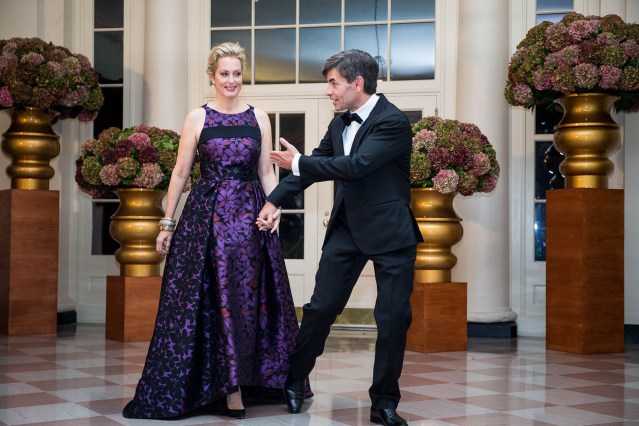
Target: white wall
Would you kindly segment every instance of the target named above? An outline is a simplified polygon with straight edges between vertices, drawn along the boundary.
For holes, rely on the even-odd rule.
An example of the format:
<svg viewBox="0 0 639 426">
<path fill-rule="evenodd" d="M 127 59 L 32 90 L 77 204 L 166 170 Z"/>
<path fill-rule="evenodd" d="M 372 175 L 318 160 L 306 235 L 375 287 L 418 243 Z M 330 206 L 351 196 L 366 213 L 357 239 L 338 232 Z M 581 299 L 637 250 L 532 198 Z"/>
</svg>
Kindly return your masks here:
<svg viewBox="0 0 639 426">
<path fill-rule="evenodd" d="M 639 165 L 639 113 L 626 115 L 624 133 L 624 150 L 626 167 L 625 172 L 625 243 L 624 251 L 625 255 L 625 323 L 639 325 L 639 264 L 638 260 L 639 248 L 639 169 L 635 166 Z M 639 22 L 639 2 L 630 0 L 626 3 L 626 21 Z"/>
</svg>

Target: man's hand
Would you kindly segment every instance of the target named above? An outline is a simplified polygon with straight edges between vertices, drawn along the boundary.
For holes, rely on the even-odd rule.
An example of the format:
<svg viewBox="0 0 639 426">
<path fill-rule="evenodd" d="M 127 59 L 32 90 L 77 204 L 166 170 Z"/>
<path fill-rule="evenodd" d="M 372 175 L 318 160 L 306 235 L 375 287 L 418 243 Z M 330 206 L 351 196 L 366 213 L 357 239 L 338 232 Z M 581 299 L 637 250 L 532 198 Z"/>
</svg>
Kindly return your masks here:
<svg viewBox="0 0 639 426">
<path fill-rule="evenodd" d="M 282 147 L 286 148 L 286 151 L 271 151 L 269 159 L 280 167 L 288 170 L 292 170 L 292 162 L 295 156 L 295 155 L 299 153 L 297 149 L 283 138 L 280 138 L 279 140 Z"/>
<path fill-rule="evenodd" d="M 256 223 L 260 231 L 266 231 L 270 230 L 271 233 L 276 232 L 280 222 L 281 210 L 271 203 L 267 201 L 258 216 Z"/>
</svg>

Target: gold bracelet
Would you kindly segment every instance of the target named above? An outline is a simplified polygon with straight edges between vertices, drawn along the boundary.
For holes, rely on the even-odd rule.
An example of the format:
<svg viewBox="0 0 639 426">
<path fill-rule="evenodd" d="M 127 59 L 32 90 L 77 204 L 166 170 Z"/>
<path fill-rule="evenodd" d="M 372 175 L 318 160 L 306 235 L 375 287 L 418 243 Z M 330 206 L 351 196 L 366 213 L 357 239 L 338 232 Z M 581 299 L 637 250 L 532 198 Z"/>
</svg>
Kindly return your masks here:
<svg viewBox="0 0 639 426">
<path fill-rule="evenodd" d="M 160 230 L 163 231 L 174 232 L 176 228 L 177 222 L 176 220 L 168 218 L 164 218 L 159 221 Z"/>
</svg>

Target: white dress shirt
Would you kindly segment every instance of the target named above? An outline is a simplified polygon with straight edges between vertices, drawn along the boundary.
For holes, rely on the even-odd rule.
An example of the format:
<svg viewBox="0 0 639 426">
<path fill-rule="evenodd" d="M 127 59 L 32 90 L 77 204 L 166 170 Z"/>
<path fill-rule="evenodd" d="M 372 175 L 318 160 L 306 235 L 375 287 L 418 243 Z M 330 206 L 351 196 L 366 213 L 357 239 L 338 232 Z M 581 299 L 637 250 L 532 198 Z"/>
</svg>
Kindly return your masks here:
<svg viewBox="0 0 639 426">
<path fill-rule="evenodd" d="M 345 126 L 342 136 L 343 140 L 344 152 L 345 155 L 349 155 L 351 150 L 354 139 L 358 130 L 368 117 L 379 99 L 379 95 L 372 95 L 365 104 L 355 111 L 350 112 L 355 113 L 362 119 L 362 124 L 354 121 L 348 126 Z M 297 153 L 292 162 L 292 171 L 295 176 L 300 176 L 299 167 L 299 161 L 301 154 Z"/>
</svg>

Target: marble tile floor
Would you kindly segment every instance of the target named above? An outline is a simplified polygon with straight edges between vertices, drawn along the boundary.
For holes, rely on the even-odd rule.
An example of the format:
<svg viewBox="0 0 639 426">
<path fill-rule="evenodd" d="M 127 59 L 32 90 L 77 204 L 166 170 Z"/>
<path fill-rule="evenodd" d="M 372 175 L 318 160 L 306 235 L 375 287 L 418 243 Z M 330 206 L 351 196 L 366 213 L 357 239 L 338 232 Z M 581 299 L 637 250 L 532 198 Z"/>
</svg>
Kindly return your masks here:
<svg viewBox="0 0 639 426">
<path fill-rule="evenodd" d="M 133 396 L 146 354 L 148 342 L 124 343 L 104 339 L 104 326 L 79 325 L 53 335 L 23 336 L 0 336 L 0 425 L 126 425 L 165 424 L 173 426 L 190 425 L 304 425 L 321 426 L 344 425 L 368 425 L 369 403 L 367 390 L 371 379 L 375 333 L 368 331 L 336 330 L 331 333 L 325 351 L 312 374 L 311 381 L 316 396 L 307 402 L 301 414 L 289 415 L 283 404 L 247 404 L 247 419 L 233 420 L 210 411 L 171 421 L 128 420 L 121 416 L 122 407 Z M 546 350 L 544 340 L 523 338 L 508 340 L 470 338 L 467 351 L 429 354 L 407 352 L 401 381 L 402 399 L 398 411 L 412 425 L 463 425 L 484 426 L 507 425 L 639 425 L 639 345 L 627 345 L 625 353 L 598 355 L 578 355 Z"/>
</svg>

